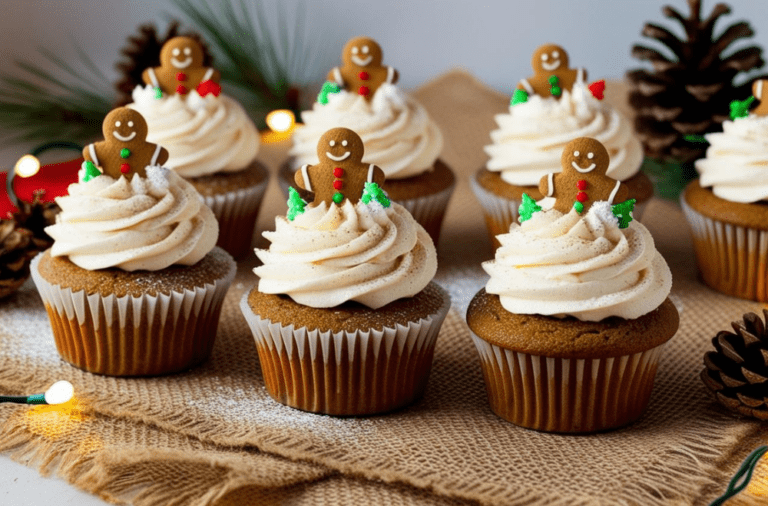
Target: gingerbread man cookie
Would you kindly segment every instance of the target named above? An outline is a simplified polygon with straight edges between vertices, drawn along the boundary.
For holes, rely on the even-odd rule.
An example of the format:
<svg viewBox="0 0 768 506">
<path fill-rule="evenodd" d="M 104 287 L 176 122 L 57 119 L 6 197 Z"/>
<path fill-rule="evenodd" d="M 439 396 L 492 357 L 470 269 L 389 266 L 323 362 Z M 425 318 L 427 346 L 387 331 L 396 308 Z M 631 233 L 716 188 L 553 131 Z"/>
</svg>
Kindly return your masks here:
<svg viewBox="0 0 768 506">
<path fill-rule="evenodd" d="M 531 63 L 535 75 L 520 81 L 518 88 L 523 90 L 530 94 L 537 94 L 543 97 L 554 96 L 559 98 L 564 90 L 571 90 L 575 82 L 582 82 L 586 80 L 586 71 L 582 69 L 568 69 L 569 62 L 567 52 L 560 46 L 553 44 L 546 44 L 541 46 L 534 52 Z"/>
<path fill-rule="evenodd" d="M 768 116 L 768 80 L 760 79 L 753 82 L 752 88 L 753 96 L 759 101 L 759 105 L 754 109 L 752 110 L 752 114 L 760 116 Z"/>
<path fill-rule="evenodd" d="M 146 121 L 141 114 L 134 110 L 126 107 L 122 107 L 112 110 L 105 118 L 102 125 L 104 141 L 90 144 L 83 149 L 83 158 L 101 168 L 102 173 L 117 179 L 124 175 L 130 180 L 134 174 L 146 177 L 145 168 L 150 165 L 162 165 L 168 160 L 168 151 L 160 146 L 145 141 L 148 129 Z"/>
<path fill-rule="evenodd" d="M 327 80 L 334 82 L 351 92 L 356 92 L 367 100 L 370 101 L 378 88 L 385 83 L 394 84 L 398 78 L 398 73 L 394 68 L 382 65 L 383 54 L 379 44 L 369 37 L 356 37 L 347 42 L 343 50 L 342 57 L 343 63 L 342 67 L 335 67 L 328 73 Z"/>
<path fill-rule="evenodd" d="M 627 199 L 628 188 L 624 185 L 606 175 L 610 160 L 606 149 L 598 140 L 588 137 L 582 137 L 573 140 L 566 145 L 561 156 L 562 173 L 551 173 L 541 178 L 539 185 L 539 191 L 547 197 L 554 197 L 556 201 L 553 207 L 564 214 L 568 214 L 573 207 L 580 213 L 586 212 L 595 201 L 608 201 L 611 205 L 615 202 L 621 202 Z"/>
<path fill-rule="evenodd" d="M 164 93 L 185 95 L 192 90 L 196 90 L 203 96 L 211 92 L 218 97 L 221 88 L 218 84 L 221 75 L 216 69 L 204 67 L 203 62 L 203 50 L 199 43 L 190 37 L 178 36 L 169 40 L 163 45 L 160 55 L 160 66 L 146 69 L 142 75 L 143 81 Z"/>
<path fill-rule="evenodd" d="M 334 128 L 324 133 L 317 145 L 317 152 L 320 163 L 312 166 L 304 165 L 295 173 L 295 182 L 301 188 L 314 193 L 313 205 L 325 201 L 329 206 L 333 203 L 339 205 L 346 199 L 355 205 L 360 199 L 366 182 L 374 182 L 381 186 L 385 179 L 384 172 L 375 165 L 362 163 L 364 145 L 358 134 L 348 128 Z"/>
</svg>

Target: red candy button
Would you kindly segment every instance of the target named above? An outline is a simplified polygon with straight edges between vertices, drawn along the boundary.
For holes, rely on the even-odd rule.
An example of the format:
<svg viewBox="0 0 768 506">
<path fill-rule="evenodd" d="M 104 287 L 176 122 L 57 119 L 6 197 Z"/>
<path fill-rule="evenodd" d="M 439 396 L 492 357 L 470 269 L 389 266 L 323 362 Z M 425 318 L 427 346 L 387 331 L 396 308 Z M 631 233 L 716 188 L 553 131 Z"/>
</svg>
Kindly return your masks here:
<svg viewBox="0 0 768 506">
<path fill-rule="evenodd" d="M 361 86 L 358 91 L 359 95 L 367 96 L 369 93 L 369 88 L 365 86 Z"/>
<path fill-rule="evenodd" d="M 361 71 L 358 76 L 360 80 L 367 80 L 369 79 L 369 75 L 367 72 L 363 71 Z"/>
<path fill-rule="evenodd" d="M 577 193 L 576 198 L 577 201 L 582 202 L 586 201 L 588 198 L 587 194 L 585 192 L 581 192 L 581 191 Z"/>
<path fill-rule="evenodd" d="M 178 85 L 176 89 L 176 92 L 183 95 L 188 93 L 188 89 L 184 86 L 182 85 Z"/>
<path fill-rule="evenodd" d="M 585 180 L 578 180 L 577 183 L 577 189 L 581 190 L 585 190 L 587 187 L 587 181 Z"/>
<path fill-rule="evenodd" d="M 178 72 L 176 75 L 176 80 L 179 81 L 185 81 L 187 78 L 186 74 L 182 72 Z"/>
<path fill-rule="evenodd" d="M 344 171 L 342 168 L 338 167 L 335 167 L 333 173 L 334 177 L 339 178 L 343 177 L 344 175 Z"/>
<path fill-rule="evenodd" d="M 333 185 L 334 189 L 338 190 L 342 189 L 343 185 L 343 181 L 339 180 L 337 180 L 333 182 Z"/>
<path fill-rule="evenodd" d="M 129 172 L 130 170 L 130 165 L 127 163 L 123 163 L 122 165 L 121 163 L 120 169 L 121 173 L 125 174 Z"/>
</svg>

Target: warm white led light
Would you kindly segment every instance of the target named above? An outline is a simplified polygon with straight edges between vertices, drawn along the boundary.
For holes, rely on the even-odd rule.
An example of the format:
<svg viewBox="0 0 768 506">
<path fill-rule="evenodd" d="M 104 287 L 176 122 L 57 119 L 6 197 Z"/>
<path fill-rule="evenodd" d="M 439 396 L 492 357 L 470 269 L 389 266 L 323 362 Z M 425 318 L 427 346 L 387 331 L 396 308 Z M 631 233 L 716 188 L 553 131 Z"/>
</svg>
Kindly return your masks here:
<svg viewBox="0 0 768 506">
<path fill-rule="evenodd" d="M 30 154 L 26 154 L 19 159 L 15 164 L 14 171 L 17 176 L 25 178 L 35 175 L 40 169 L 40 161 L 34 156 Z"/>
<path fill-rule="evenodd" d="M 45 397 L 45 401 L 49 404 L 61 404 L 69 401 L 73 397 L 74 391 L 73 385 L 67 381 L 63 380 L 55 383 L 48 389 L 44 395 Z"/>
<path fill-rule="evenodd" d="M 295 115 L 289 110 L 276 110 L 269 113 L 266 118 L 266 123 L 272 131 L 280 133 L 289 131 L 295 125 Z"/>
</svg>

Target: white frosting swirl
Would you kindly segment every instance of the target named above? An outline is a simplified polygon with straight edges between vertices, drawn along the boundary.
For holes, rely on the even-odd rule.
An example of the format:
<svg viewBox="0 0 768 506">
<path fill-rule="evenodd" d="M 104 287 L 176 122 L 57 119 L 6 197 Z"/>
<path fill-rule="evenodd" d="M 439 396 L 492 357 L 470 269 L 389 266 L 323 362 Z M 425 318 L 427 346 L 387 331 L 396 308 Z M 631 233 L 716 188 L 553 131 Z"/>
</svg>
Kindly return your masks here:
<svg viewBox="0 0 768 506">
<path fill-rule="evenodd" d="M 513 224 L 508 234 L 497 236 L 502 246 L 496 251 L 495 260 L 484 262 L 483 267 L 490 276 L 486 292 L 499 295 L 502 306 L 511 313 L 548 315 L 560 317 L 569 315 L 585 321 L 599 321 L 611 316 L 629 319 L 637 318 L 655 309 L 665 300 L 671 289 L 671 273 L 665 261 L 655 248 L 652 236 L 640 222 L 632 221 L 626 229 L 620 229 L 608 202 L 598 202 L 582 217 L 574 210 L 565 215 L 556 210 L 539 211 L 521 225 Z"/>
<path fill-rule="evenodd" d="M 723 132 L 704 135 L 710 144 L 706 154 L 706 158 L 697 160 L 695 166 L 700 175 L 700 184 L 704 187 L 711 187 L 714 195 L 732 202 L 749 203 L 768 200 L 768 116 L 750 116 L 723 123 Z"/>
<path fill-rule="evenodd" d="M 230 97 L 222 94 L 217 97 L 212 94 L 202 97 L 194 90 L 186 95 L 166 94 L 160 99 L 155 98 L 154 90 L 150 85 L 136 87 L 132 94 L 134 103 L 127 105 L 142 114 L 148 123 L 147 141 L 163 146 L 169 151 L 169 158 L 165 165 L 185 177 L 197 177 L 220 172 L 234 172 L 244 169 L 255 159 L 260 145 L 260 136 L 255 126 L 241 105 Z"/>
<path fill-rule="evenodd" d="M 295 157 L 297 167 L 307 164 L 313 165 L 318 163 L 317 144 L 321 136 L 331 128 L 344 127 L 354 130 L 361 138 L 365 147 L 364 162 L 379 165 L 388 179 L 399 179 L 415 176 L 431 170 L 443 147 L 443 138 L 441 132 L 422 106 L 395 86 L 390 84 L 383 84 L 378 89 L 370 102 L 360 95 L 343 90 L 338 93 L 328 95 L 328 104 L 315 103 L 312 110 L 302 112 L 303 125 L 294 130 L 293 146 L 288 153 Z"/>
<path fill-rule="evenodd" d="M 85 183 L 76 183 L 69 186 L 68 195 L 55 199 L 62 210 L 56 217 L 56 224 L 44 229 L 54 240 L 51 256 L 68 256 L 73 263 L 87 270 L 117 267 L 127 271 L 142 270 L 159 270 L 174 264 L 193 265 L 201 259 L 214 247 L 218 237 L 218 224 L 211 210 L 201 202 L 199 195 L 192 185 L 170 170 L 154 165 L 146 168 L 146 179 L 135 174 L 129 182 L 124 175 L 117 180 L 107 175 L 98 176 Z"/>
<path fill-rule="evenodd" d="M 490 171 L 501 172 L 502 181 L 519 186 L 537 186 L 542 176 L 561 171 L 561 157 L 563 149 L 568 142 L 579 137 L 593 137 L 606 147 L 610 156 L 610 163 L 607 174 L 614 179 L 624 181 L 637 174 L 642 163 L 643 155 L 641 143 L 634 135 L 630 122 L 603 101 L 597 100 L 583 83 L 576 82 L 571 92 L 564 90 L 560 99 L 531 95 L 527 102 L 510 106 L 509 113 L 494 116 L 499 128 L 491 132 L 492 143 L 484 148 L 490 159 L 485 167 Z"/>
<path fill-rule="evenodd" d="M 261 293 L 286 294 L 300 304 L 318 308 L 335 307 L 347 301 L 356 301 L 374 309 L 381 307 L 399 298 L 413 296 L 425 288 L 435 274 L 437 268 L 436 251 L 428 234 L 403 207 L 393 201 L 388 209 L 374 203 L 352 205 L 348 200 L 341 206 L 321 204 L 308 208 L 292 221 L 280 216 L 276 217 L 276 231 L 262 234 L 272 242 L 268 250 L 258 249 L 255 254 L 265 264 L 253 270 L 260 278 L 258 288 Z"/>
</svg>

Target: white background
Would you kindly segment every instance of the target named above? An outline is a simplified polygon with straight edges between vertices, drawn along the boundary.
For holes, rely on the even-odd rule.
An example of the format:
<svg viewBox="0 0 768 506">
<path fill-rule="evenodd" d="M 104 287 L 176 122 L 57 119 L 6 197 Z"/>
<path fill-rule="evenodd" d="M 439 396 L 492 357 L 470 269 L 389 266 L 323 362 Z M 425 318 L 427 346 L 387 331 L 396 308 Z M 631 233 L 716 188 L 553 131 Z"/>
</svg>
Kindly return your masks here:
<svg viewBox="0 0 768 506">
<path fill-rule="evenodd" d="M 398 68 L 404 88 L 415 87 L 452 68 L 463 67 L 494 88 L 508 93 L 520 78 L 530 75 L 530 57 L 536 47 L 545 42 L 559 43 L 568 50 L 572 66 L 587 68 L 590 79 L 621 78 L 627 70 L 641 65 L 629 55 L 632 45 L 643 41 L 640 32 L 645 21 L 653 21 L 680 33 L 679 27 L 661 14 L 662 5 L 672 4 L 686 16 L 689 10 L 684 0 L 541 0 L 531 1 L 477 0 L 381 0 L 377 2 L 354 0 L 283 0 L 282 4 L 290 14 L 302 8 L 306 15 L 306 36 L 317 48 L 318 60 L 308 71 L 307 81 L 322 82 L 328 68 L 339 63 L 341 47 L 352 35 L 370 35 L 382 44 L 385 64 Z M 163 31 L 170 16 L 186 20 L 171 0 L 0 0 L 0 67 L 3 73 L 12 72 L 15 58 L 45 64 L 35 49 L 40 46 L 52 49 L 68 60 L 76 60 L 75 43 L 84 49 L 112 82 L 116 77 L 114 65 L 126 40 L 142 22 L 154 21 Z M 0 503 L 14 506 L 29 504 L 102 504 L 100 500 L 83 501 L 80 493 L 60 481 L 41 479 L 33 472 L 0 456 Z M 749 43 L 768 49 L 768 17 L 765 0 L 729 0 L 734 12 L 716 25 L 716 34 L 727 24 L 747 18 L 757 33 L 756 37 L 737 43 L 735 49 Z M 22 146 L 0 146 L 0 167 L 6 167 L 24 153 Z M 274 12 L 275 0 L 261 0 L 270 12 Z M 708 15 L 715 2 L 706 0 L 702 11 Z"/>
</svg>

